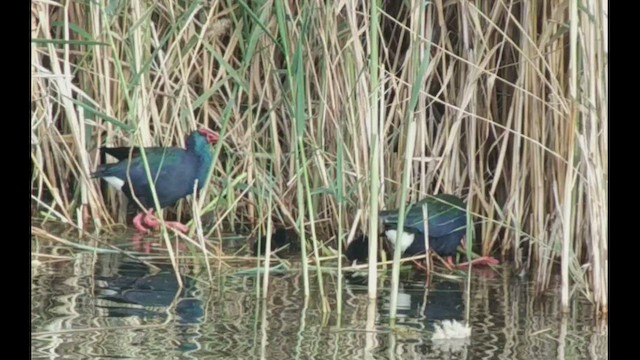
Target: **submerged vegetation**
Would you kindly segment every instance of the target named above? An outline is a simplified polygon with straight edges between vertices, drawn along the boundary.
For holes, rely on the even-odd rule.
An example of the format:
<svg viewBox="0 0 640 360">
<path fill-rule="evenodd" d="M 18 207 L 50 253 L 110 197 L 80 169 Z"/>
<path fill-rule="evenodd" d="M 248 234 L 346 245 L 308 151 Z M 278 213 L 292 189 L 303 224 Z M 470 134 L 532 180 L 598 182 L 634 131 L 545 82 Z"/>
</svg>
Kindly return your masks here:
<svg viewBox="0 0 640 360">
<path fill-rule="evenodd" d="M 552 272 L 560 270 L 563 282 L 563 306 L 578 290 L 607 312 L 608 269 L 608 62 L 607 3 L 598 1 L 510 2 L 381 1 L 154 1 L 58 2 L 32 1 L 32 206 L 34 218 L 59 221 L 91 234 L 127 222 L 124 198 L 88 176 L 101 163 L 99 146 L 184 146 L 185 135 L 202 126 L 218 130 L 221 141 L 215 146 L 215 169 L 198 197 L 173 209 L 179 218 L 192 219 L 196 230 L 187 235 L 206 257 L 222 254 L 215 239 L 223 232 L 242 232 L 246 223 L 254 234 L 271 233 L 277 224 L 299 229 L 304 273 L 316 271 L 321 282 L 323 261 L 342 254 L 344 245 L 359 229 L 370 236 L 379 233 L 377 212 L 420 200 L 428 194 L 449 193 L 464 197 L 476 223 L 473 239 L 482 255 L 495 254 L 519 273 L 530 273 L 541 292 L 548 288 Z"/>
</svg>

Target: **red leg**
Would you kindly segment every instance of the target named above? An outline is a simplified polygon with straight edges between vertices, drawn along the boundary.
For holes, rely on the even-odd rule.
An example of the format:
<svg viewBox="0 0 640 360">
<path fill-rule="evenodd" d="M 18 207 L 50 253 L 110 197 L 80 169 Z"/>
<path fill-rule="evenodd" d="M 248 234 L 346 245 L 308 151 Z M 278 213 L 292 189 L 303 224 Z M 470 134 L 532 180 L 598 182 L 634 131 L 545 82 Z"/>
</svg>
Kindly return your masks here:
<svg viewBox="0 0 640 360">
<path fill-rule="evenodd" d="M 467 267 L 471 264 L 476 265 L 486 265 L 490 266 L 495 265 L 499 265 L 499 260 L 495 259 L 496 258 L 484 256 L 473 260 L 474 261 L 462 263 L 458 265 L 459 268 L 463 268 Z"/>
<path fill-rule="evenodd" d="M 455 269 L 455 264 L 453 262 L 452 256 L 447 256 L 446 258 L 445 267 L 447 267 L 447 269 L 451 271 Z"/>
<path fill-rule="evenodd" d="M 479 257 L 481 258 L 474 259 L 471 263 L 471 264 L 476 265 L 498 265 L 500 262 L 496 259 L 492 257 Z M 466 246 L 466 239 L 467 238 L 463 237 L 460 244 L 462 249 L 466 251 L 467 247 Z M 466 263 L 462 263 L 457 266 L 459 268 L 463 268 L 468 267 L 470 263 L 468 262 L 464 262 Z"/>
<path fill-rule="evenodd" d="M 144 218 L 144 223 L 149 227 L 154 229 L 158 229 L 160 227 L 160 223 L 154 215 L 154 211 L 152 208 Z M 184 233 L 187 233 L 189 229 L 187 226 L 179 222 L 169 221 L 164 222 L 168 227 Z"/>
<path fill-rule="evenodd" d="M 159 228 L 160 224 L 154 215 L 154 210 L 150 209 L 147 214 L 146 213 L 143 219 L 144 223 L 144 224 L 150 228 L 155 229 Z"/>
<path fill-rule="evenodd" d="M 134 217 L 133 222 L 134 226 L 140 234 L 145 234 L 149 232 L 149 230 L 144 226 L 146 215 L 144 212 L 140 213 Z"/>
<path fill-rule="evenodd" d="M 167 221 L 169 222 L 165 222 L 167 226 L 168 227 L 174 229 L 183 233 L 188 233 L 189 229 L 189 227 L 179 222 L 171 221 Z"/>
</svg>

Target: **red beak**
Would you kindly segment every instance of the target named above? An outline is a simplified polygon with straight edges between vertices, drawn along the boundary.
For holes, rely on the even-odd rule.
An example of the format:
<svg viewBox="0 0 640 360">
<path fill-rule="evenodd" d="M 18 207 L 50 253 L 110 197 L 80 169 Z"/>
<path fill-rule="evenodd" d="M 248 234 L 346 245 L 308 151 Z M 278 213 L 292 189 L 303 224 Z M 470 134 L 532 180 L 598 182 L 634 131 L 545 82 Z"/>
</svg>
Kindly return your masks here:
<svg viewBox="0 0 640 360">
<path fill-rule="evenodd" d="M 206 137 L 207 140 L 210 144 L 214 144 L 218 142 L 219 138 L 219 134 L 216 132 L 206 128 L 202 128 L 198 130 L 199 133 Z"/>
</svg>

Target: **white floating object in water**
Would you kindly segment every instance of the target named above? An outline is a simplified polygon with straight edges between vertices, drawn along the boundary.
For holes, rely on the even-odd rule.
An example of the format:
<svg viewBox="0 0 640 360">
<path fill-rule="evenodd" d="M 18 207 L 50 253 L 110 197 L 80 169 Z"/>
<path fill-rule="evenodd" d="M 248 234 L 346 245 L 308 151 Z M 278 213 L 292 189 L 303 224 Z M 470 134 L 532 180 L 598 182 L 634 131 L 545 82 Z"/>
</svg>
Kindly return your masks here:
<svg viewBox="0 0 640 360">
<path fill-rule="evenodd" d="M 462 339 L 470 337 L 471 333 L 471 328 L 455 320 L 443 320 L 440 325 L 436 324 L 434 325 L 435 329 L 435 332 L 432 337 L 432 340 Z"/>
</svg>

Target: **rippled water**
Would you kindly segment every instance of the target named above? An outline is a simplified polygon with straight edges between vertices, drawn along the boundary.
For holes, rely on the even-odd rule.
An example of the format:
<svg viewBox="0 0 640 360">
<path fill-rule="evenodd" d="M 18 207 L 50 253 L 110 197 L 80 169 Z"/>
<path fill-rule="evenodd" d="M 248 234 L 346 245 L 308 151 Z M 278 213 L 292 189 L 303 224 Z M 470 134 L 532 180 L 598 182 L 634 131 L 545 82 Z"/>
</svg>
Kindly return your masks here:
<svg viewBox="0 0 640 360">
<path fill-rule="evenodd" d="M 533 296 L 531 285 L 507 273 L 478 268 L 471 275 L 468 305 L 465 279 L 450 279 L 434 276 L 428 286 L 420 273 L 404 276 L 400 294 L 398 329 L 392 332 L 388 325 L 388 278 L 380 278 L 380 300 L 369 305 L 365 287 L 352 280 L 345 280 L 341 316 L 336 311 L 335 274 L 324 273 L 325 295 L 332 312 L 322 313 L 323 300 L 315 279 L 311 279 L 311 295 L 305 305 L 303 294 L 303 280 L 298 271 L 271 277 L 267 300 L 258 299 L 259 279 L 227 264 L 213 264 L 211 282 L 203 265 L 189 265 L 185 259 L 180 266 L 185 288 L 180 290 L 171 266 L 162 266 L 159 271 L 123 256 L 114 254 L 100 255 L 85 253 L 61 254 L 62 258 L 32 265 L 32 358 L 106 358 L 155 359 L 209 358 L 224 359 L 349 359 L 353 358 L 394 359 L 607 359 L 607 324 L 595 324 L 592 307 L 585 301 L 573 300 L 570 316 L 561 317 L 558 292 L 552 291 L 538 299 Z M 464 322 L 468 312 L 472 336 L 463 340 L 432 340 L 435 325 L 441 321 L 454 319 Z"/>
</svg>

